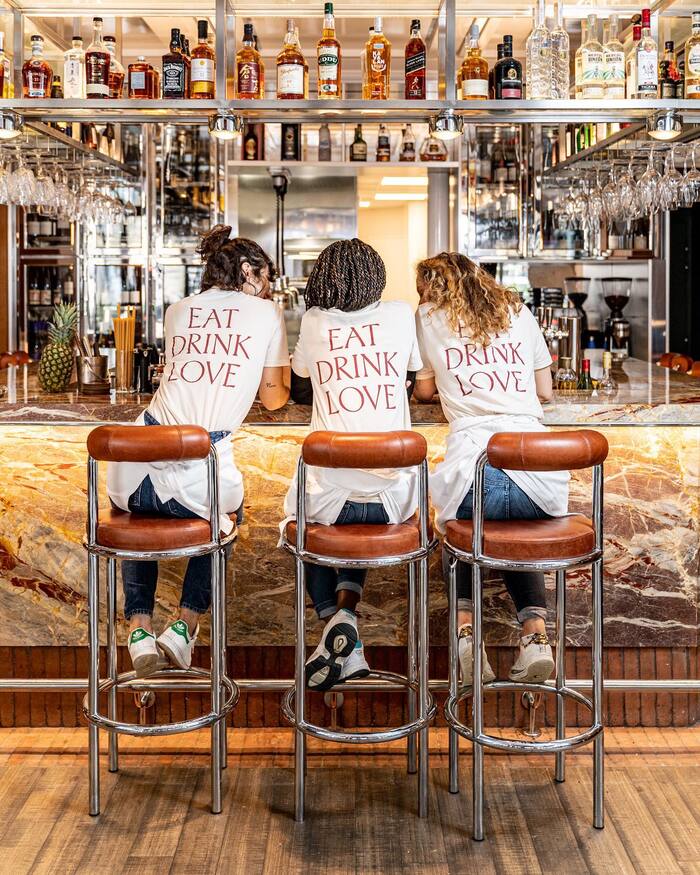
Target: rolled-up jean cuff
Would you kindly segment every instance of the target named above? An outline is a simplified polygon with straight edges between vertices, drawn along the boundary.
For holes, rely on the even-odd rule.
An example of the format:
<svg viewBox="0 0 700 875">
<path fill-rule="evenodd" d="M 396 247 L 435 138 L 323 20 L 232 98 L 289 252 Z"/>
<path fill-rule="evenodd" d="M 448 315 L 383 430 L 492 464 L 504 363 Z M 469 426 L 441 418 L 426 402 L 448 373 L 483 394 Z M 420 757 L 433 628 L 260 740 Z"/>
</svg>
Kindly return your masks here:
<svg viewBox="0 0 700 875">
<path fill-rule="evenodd" d="M 124 615 L 126 620 L 130 620 L 134 616 L 138 615 L 142 616 L 146 616 L 153 617 L 153 608 L 132 608 L 129 612 Z"/>
<path fill-rule="evenodd" d="M 465 611 L 472 612 L 473 608 L 473 603 L 472 599 L 466 598 L 458 598 L 457 602 L 457 606 L 459 611 Z"/>
<path fill-rule="evenodd" d="M 541 619 L 546 622 L 547 618 L 547 608 L 539 606 L 527 606 L 517 611 L 517 619 L 522 624 L 528 619 Z"/>
<path fill-rule="evenodd" d="M 360 582 L 344 580 L 339 580 L 339 581 L 336 587 L 336 592 L 344 590 L 351 591 L 356 593 L 362 595 L 363 590 L 363 586 Z"/>
<path fill-rule="evenodd" d="M 319 619 L 323 620 L 328 618 L 334 615 L 338 611 L 337 606 L 335 602 L 329 603 L 319 606 L 314 606 L 316 612 Z"/>
<path fill-rule="evenodd" d="M 182 609 L 186 609 L 198 614 L 205 614 L 209 610 L 209 606 L 204 608 L 200 605 L 195 605 L 181 600 L 179 607 Z"/>
</svg>

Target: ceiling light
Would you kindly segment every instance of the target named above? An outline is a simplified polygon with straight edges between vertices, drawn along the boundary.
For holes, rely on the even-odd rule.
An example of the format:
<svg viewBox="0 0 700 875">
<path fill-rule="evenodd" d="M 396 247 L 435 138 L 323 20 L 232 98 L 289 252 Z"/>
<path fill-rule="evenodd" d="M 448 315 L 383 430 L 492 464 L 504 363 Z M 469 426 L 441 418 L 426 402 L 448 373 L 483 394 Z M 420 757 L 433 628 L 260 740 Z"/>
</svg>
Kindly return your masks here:
<svg viewBox="0 0 700 875">
<path fill-rule="evenodd" d="M 381 181 L 381 185 L 386 186 L 400 186 L 427 187 L 428 183 L 428 179 L 427 176 L 384 176 Z"/>
<path fill-rule="evenodd" d="M 371 201 L 367 200 L 360 200 L 358 206 L 359 204 L 359 208 L 369 208 L 371 205 Z"/>
<path fill-rule="evenodd" d="M 429 129 L 432 134 L 439 139 L 443 140 L 451 140 L 460 136 L 463 128 L 463 120 L 461 116 L 455 115 L 451 109 L 442 112 L 436 117 L 431 117 L 429 123 Z"/>
<path fill-rule="evenodd" d="M 670 110 L 660 111 L 651 116 L 647 120 L 647 131 L 649 136 L 657 140 L 673 140 L 681 134 L 682 130 L 682 122 L 680 116 L 676 111 Z"/>
<path fill-rule="evenodd" d="M 428 197 L 427 193 L 417 192 L 400 192 L 384 193 L 380 192 L 375 194 L 375 200 L 380 201 L 425 201 Z"/>
<path fill-rule="evenodd" d="M 0 113 L 0 139 L 5 140 L 13 139 L 21 133 L 23 129 L 23 118 L 11 110 L 2 110 Z"/>
<path fill-rule="evenodd" d="M 243 122 L 241 116 L 235 116 L 225 111 L 221 111 L 209 118 L 209 131 L 212 136 L 219 140 L 226 141 L 232 140 L 241 133 L 243 126 Z"/>
</svg>

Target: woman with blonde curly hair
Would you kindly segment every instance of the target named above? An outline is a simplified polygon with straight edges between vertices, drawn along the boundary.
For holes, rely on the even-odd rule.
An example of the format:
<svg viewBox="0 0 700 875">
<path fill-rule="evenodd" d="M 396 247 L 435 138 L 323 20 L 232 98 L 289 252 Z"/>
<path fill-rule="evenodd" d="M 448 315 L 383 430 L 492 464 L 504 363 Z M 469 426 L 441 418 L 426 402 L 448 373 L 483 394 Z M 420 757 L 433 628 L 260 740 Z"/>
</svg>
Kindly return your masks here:
<svg viewBox="0 0 700 875">
<path fill-rule="evenodd" d="M 420 262 L 417 268 L 417 287 L 421 303 L 416 315 L 418 339 L 424 368 L 417 375 L 415 394 L 418 400 L 430 401 L 437 390 L 450 428 L 445 457 L 431 478 L 431 493 L 436 512 L 436 525 L 442 531 L 448 519 L 471 519 L 475 462 L 494 433 L 508 431 L 543 431 L 541 402 L 552 399 L 551 357 L 536 321 L 515 292 L 500 285 L 489 273 L 462 254 L 444 252 Z M 486 519 L 534 519 L 567 514 L 569 474 L 565 472 L 504 471 L 485 466 L 484 515 Z M 509 674 L 512 680 L 534 683 L 547 681 L 555 666 L 545 627 L 547 614 L 543 573 L 528 572 L 504 572 L 505 583 L 522 625 L 519 655 Z M 460 666 L 464 685 L 471 683 L 472 659 L 471 614 L 471 577 L 464 563 L 458 563 L 457 580 Z M 484 651 L 483 670 L 485 682 L 495 677 Z"/>
</svg>

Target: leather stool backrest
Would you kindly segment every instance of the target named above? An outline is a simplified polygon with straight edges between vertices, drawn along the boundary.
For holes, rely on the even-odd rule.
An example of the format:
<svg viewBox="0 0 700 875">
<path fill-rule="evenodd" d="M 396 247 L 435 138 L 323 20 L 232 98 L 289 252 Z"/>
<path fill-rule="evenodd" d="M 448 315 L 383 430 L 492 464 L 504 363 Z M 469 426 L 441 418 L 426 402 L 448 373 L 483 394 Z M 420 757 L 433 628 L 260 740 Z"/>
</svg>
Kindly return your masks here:
<svg viewBox="0 0 700 875">
<path fill-rule="evenodd" d="M 192 425 L 174 426 L 139 426 L 105 425 L 95 429 L 88 435 L 87 446 L 89 456 L 98 461 L 125 462 L 147 462 L 168 461 L 172 462 L 207 458 L 211 445 L 210 436 L 204 428 Z"/>
<path fill-rule="evenodd" d="M 673 357 L 670 366 L 672 370 L 682 373 L 688 373 L 691 369 L 693 365 L 693 359 L 689 356 L 684 354 L 680 354 Z"/>
<path fill-rule="evenodd" d="M 668 352 L 662 354 L 658 360 L 657 365 L 661 367 L 670 368 L 672 364 L 673 359 L 676 357 L 677 353 L 672 352 Z"/>
<path fill-rule="evenodd" d="M 425 460 L 427 453 L 427 442 L 423 436 L 413 431 L 343 433 L 324 431 L 317 431 L 308 435 L 302 447 L 302 458 L 307 465 L 328 468 L 405 468 L 419 465 Z"/>
<path fill-rule="evenodd" d="M 689 376 L 694 377 L 700 377 L 700 360 L 696 360 L 693 364 L 691 368 L 688 373 Z"/>
<path fill-rule="evenodd" d="M 608 443 L 606 438 L 597 431 L 584 429 L 573 431 L 534 432 L 518 433 L 503 432 L 492 436 L 487 447 L 488 461 L 494 468 L 529 471 L 558 471 L 593 467 L 604 462 L 608 454 Z"/>
</svg>

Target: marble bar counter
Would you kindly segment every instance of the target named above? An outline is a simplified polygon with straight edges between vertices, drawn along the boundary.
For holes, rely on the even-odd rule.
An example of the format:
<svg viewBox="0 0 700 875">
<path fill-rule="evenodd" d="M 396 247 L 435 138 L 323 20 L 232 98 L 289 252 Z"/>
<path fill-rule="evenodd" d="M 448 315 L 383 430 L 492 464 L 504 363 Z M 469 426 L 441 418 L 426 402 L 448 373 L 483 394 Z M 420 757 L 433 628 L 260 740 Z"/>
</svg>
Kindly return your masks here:
<svg viewBox="0 0 700 875">
<path fill-rule="evenodd" d="M 616 375 L 621 386 L 615 398 L 562 396 L 546 406 L 545 421 L 553 427 L 601 427 L 611 445 L 605 472 L 605 633 L 607 646 L 697 648 L 700 556 L 700 381 L 631 360 Z M 0 646 L 47 645 L 81 645 L 86 643 L 86 555 L 82 546 L 86 506 L 86 436 L 100 422 L 133 422 L 149 399 L 130 395 L 99 398 L 75 395 L 45 396 L 37 391 L 31 366 L 0 373 L 7 394 L 0 401 L 0 579 Z M 282 501 L 294 471 L 300 447 L 308 430 L 309 408 L 292 405 L 272 414 L 256 406 L 234 439 L 235 455 L 245 480 L 245 520 L 234 554 L 228 611 L 230 643 L 245 645 L 293 643 L 293 564 L 276 546 Z M 368 644 L 401 644 L 406 639 L 405 583 L 397 570 L 370 573 L 361 609 L 363 637 Z M 497 574 L 486 586 L 485 614 L 490 642 L 510 645 L 518 638 L 512 607 Z M 570 640 L 576 645 L 588 643 L 591 587 L 587 570 L 570 574 L 568 603 Z M 443 457 L 447 429 L 439 404 L 412 404 L 413 425 L 428 439 L 431 468 Z M 164 563 L 158 588 L 156 623 L 160 625 L 173 614 L 178 601 L 184 563 Z M 431 640 L 435 645 L 445 641 L 446 603 L 437 554 L 431 566 Z M 585 511 L 589 508 L 590 476 L 585 472 L 572 478 L 570 508 Z"/>
</svg>

